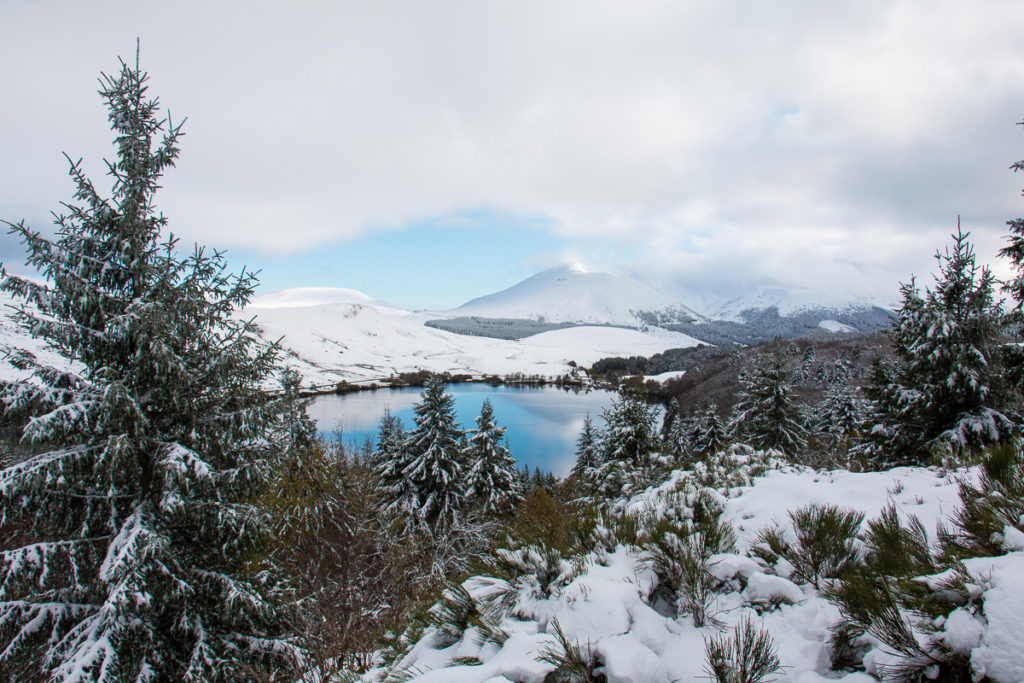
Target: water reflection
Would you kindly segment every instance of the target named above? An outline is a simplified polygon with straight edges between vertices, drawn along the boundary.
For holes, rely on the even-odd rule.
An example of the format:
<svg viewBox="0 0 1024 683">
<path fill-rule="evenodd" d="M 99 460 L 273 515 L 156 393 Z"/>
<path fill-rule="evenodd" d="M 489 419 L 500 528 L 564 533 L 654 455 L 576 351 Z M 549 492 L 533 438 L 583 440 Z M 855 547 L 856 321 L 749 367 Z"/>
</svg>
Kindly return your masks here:
<svg viewBox="0 0 1024 683">
<path fill-rule="evenodd" d="M 589 412 L 596 425 L 603 425 L 599 415 L 613 400 L 614 394 L 606 391 L 572 392 L 553 387 L 496 387 L 484 384 L 452 384 L 446 390 L 454 396 L 457 419 L 463 429 L 475 429 L 475 419 L 485 398 L 490 398 L 499 425 L 507 427 L 508 447 L 519 463 L 564 476 L 572 467 L 576 442 L 585 417 Z M 318 429 L 325 435 L 340 431 L 345 443 L 358 446 L 375 437 L 380 418 L 386 408 L 399 417 L 407 430 L 413 427 L 413 406 L 420 400 L 421 388 L 407 388 L 355 392 L 342 395 L 326 395 L 315 398 L 309 406 L 309 415 L 318 421 Z"/>
</svg>

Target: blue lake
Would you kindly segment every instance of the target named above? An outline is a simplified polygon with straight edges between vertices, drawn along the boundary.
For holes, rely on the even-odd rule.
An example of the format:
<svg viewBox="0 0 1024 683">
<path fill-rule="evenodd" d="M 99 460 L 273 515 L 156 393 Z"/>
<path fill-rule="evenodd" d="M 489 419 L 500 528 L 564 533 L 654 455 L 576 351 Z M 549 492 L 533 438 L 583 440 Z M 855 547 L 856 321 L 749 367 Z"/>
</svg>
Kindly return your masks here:
<svg viewBox="0 0 1024 683">
<path fill-rule="evenodd" d="M 475 419 L 484 400 L 490 398 L 498 425 L 507 428 L 506 435 L 509 449 L 521 466 L 526 465 L 563 476 L 570 470 L 575 458 L 575 445 L 586 415 L 590 415 L 596 426 L 602 426 L 601 413 L 613 400 L 615 393 L 599 390 L 575 393 L 554 387 L 524 387 L 492 386 L 485 384 L 450 384 L 445 391 L 454 396 L 457 419 L 463 429 L 476 429 Z M 353 392 L 347 394 L 317 396 L 309 405 L 308 414 L 317 421 L 319 431 L 327 437 L 339 431 L 345 444 L 360 446 L 368 439 L 375 440 L 380 419 L 386 408 L 401 419 L 405 430 L 414 427 L 413 405 L 420 401 L 422 388 L 404 388 Z"/>
</svg>

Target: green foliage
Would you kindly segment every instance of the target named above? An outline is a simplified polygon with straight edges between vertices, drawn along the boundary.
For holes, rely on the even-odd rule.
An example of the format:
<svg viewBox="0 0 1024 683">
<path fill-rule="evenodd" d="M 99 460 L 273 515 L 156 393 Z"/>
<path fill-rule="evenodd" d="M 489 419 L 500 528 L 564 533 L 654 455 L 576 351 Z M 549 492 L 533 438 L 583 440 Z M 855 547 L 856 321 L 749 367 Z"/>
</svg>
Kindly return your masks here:
<svg viewBox="0 0 1024 683">
<path fill-rule="evenodd" d="M 707 569 L 708 560 L 715 554 L 735 551 L 736 539 L 734 531 L 721 520 L 722 507 L 705 491 L 700 491 L 691 500 L 687 515 L 664 516 L 648 522 L 643 537 L 643 546 L 647 560 L 659 579 L 651 595 L 652 604 L 662 606 L 673 618 L 679 614 L 690 614 L 695 626 L 717 625 L 718 621 L 711 612 L 718 582 Z"/>
<path fill-rule="evenodd" d="M 833 661 L 837 666 L 856 667 L 873 639 L 900 656 L 900 660 L 883 673 L 909 681 L 927 678 L 956 681 L 972 681 L 969 652 L 953 651 L 942 636 L 943 625 L 954 609 L 980 619 L 984 609 L 984 595 L 977 585 L 985 579 L 969 575 L 960 561 L 970 557 L 999 555 L 1008 551 L 1003 541 L 1009 526 L 1020 531 L 1024 500 L 1024 457 L 1018 444 L 1002 444 L 989 448 L 977 483 L 965 478 L 960 484 L 960 507 L 949 530 L 940 527 L 937 546 L 931 545 L 921 522 L 911 515 L 901 520 L 891 504 L 877 518 L 868 522 L 863 536 L 865 551 L 862 564 L 850 566 L 823 594 L 838 606 L 844 620 L 835 626 L 831 640 Z"/>
<path fill-rule="evenodd" d="M 793 457 L 802 452 L 806 444 L 806 430 L 801 406 L 793 398 L 788 363 L 785 357 L 779 350 L 774 353 L 759 355 L 752 367 L 740 373 L 739 378 L 742 388 L 732 412 L 731 426 L 736 435 L 758 448 L 779 450 Z"/>
<path fill-rule="evenodd" d="M 552 682 L 579 683 L 601 683 L 606 680 L 602 674 L 598 673 L 599 663 L 597 656 L 590 644 L 583 646 L 569 640 L 556 619 L 552 619 L 550 626 L 557 643 L 544 647 L 536 659 L 542 662 L 548 663 L 556 667 Z"/>
<path fill-rule="evenodd" d="M 987 267 L 978 267 L 972 245 L 959 227 L 951 247 L 935 255 L 940 267 L 933 286 L 921 293 L 913 279 L 900 287 L 903 299 L 890 332 L 897 363 L 889 367 L 878 367 L 867 390 L 879 409 L 881 421 L 871 431 L 874 447 L 869 451 L 877 466 L 900 464 L 929 464 L 941 451 L 950 451 L 955 456 L 1002 441 L 1014 432 L 1013 413 L 1016 389 L 1006 381 L 1005 318 L 995 294 L 995 279 Z"/>
<path fill-rule="evenodd" d="M 863 513 L 830 505 L 815 505 L 811 504 L 789 511 L 795 542 L 791 543 L 779 527 L 763 529 L 756 538 L 753 551 L 767 561 L 775 563 L 781 556 L 794 567 L 794 574 L 819 589 L 822 579 L 839 577 L 846 569 L 858 560 L 858 552 L 855 542 L 859 528 L 864 518 Z"/>
<path fill-rule="evenodd" d="M 951 561 L 965 557 L 1002 555 L 1005 551 L 1004 538 L 1008 528 L 1024 531 L 1024 456 L 1020 439 L 988 448 L 982 463 L 982 471 L 977 485 L 966 479 L 961 481 L 959 493 L 961 504 L 954 517 L 953 530 L 941 529 L 940 540 L 944 560 Z"/>
<path fill-rule="evenodd" d="M 30 381 L 4 383 L 0 390 L 5 410 L 30 414 L 21 436 L 44 451 L 0 471 L 0 510 L 5 536 L 0 567 L 0 667 L 12 680 L 71 679 L 83 674 L 96 681 L 236 679 L 289 668 L 297 651 L 286 633 L 282 587 L 273 573 L 252 564 L 269 532 L 266 516 L 250 503 L 265 487 L 269 465 L 279 454 L 279 402 L 268 402 L 261 388 L 276 372 L 277 349 L 260 343 L 252 325 L 235 316 L 252 296 L 257 281 L 251 273 L 229 274 L 223 255 L 197 249 L 181 257 L 174 236 L 162 237 L 168 221 L 156 209 L 156 191 L 179 154 L 180 126 L 159 117 L 159 102 L 147 95 L 147 75 L 135 66 L 122 62 L 118 76 L 102 75 L 99 87 L 115 137 L 116 158 L 106 165 L 113 184 L 109 198 L 102 196 L 77 162 L 70 163 L 75 199 L 65 204 L 52 240 L 20 223 L 8 225 L 27 247 L 27 262 L 46 282 L 4 274 L 2 288 L 24 302 L 14 314 L 22 329 L 74 363 L 72 370 L 45 366 L 28 351 L 14 352 L 8 360 L 34 375 Z"/>
<path fill-rule="evenodd" d="M 466 630 L 475 626 L 480 642 L 493 642 L 501 646 L 510 635 L 499 627 L 503 615 L 500 605 L 494 602 L 479 603 L 460 583 L 449 582 L 443 591 L 440 600 L 430 609 L 428 619 L 440 639 L 438 647 L 447 647 L 461 640 Z"/>
<path fill-rule="evenodd" d="M 774 680 L 768 677 L 782 669 L 775 645 L 766 630 L 756 627 L 750 617 L 744 617 L 734 628 L 731 636 L 723 635 L 705 638 L 705 649 L 707 660 L 705 671 L 708 677 L 718 683 L 759 683 Z"/>
</svg>

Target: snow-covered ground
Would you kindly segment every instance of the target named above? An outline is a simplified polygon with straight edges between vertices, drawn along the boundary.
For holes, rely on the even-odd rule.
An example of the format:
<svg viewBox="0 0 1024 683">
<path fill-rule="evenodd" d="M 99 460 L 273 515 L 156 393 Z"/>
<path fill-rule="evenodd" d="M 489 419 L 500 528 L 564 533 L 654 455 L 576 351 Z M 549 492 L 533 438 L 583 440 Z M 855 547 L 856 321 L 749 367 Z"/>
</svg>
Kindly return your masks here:
<svg viewBox="0 0 1024 683">
<path fill-rule="evenodd" d="M 539 659 L 547 648 L 557 648 L 556 623 L 570 642 L 597 655 L 609 683 L 652 683 L 706 679 L 705 639 L 720 632 L 713 626 L 695 627 L 690 616 L 667 617 L 647 604 L 657 578 L 641 552 L 620 545 L 612 552 L 589 554 L 582 567 L 566 568 L 567 580 L 549 596 L 519 595 L 515 610 L 500 623 L 509 636 L 503 645 L 485 641 L 478 628 L 471 628 L 453 644 L 445 643 L 429 628 L 400 663 L 417 683 L 541 683 L 555 667 Z M 976 477 L 974 470 L 949 474 L 925 468 L 903 468 L 874 473 L 823 472 L 784 466 L 729 492 L 722 517 L 736 528 L 739 553 L 712 556 L 709 571 L 721 580 L 735 580 L 735 589 L 718 594 L 712 612 L 727 632 L 746 615 L 771 635 L 783 668 L 773 680 L 809 683 L 839 680 L 854 683 L 877 680 L 866 673 L 830 671 L 828 648 L 829 628 L 841 618 L 838 610 L 808 585 L 791 582 L 779 567 L 771 568 L 745 553 L 759 529 L 787 520 L 787 511 L 807 503 L 833 503 L 859 510 L 870 520 L 891 502 L 902 516 L 915 514 L 933 534 L 938 522 L 948 520 L 958 504 L 957 477 Z M 945 627 L 947 643 L 957 642 L 970 654 L 976 670 L 1004 683 L 1024 680 L 1024 651 L 1019 647 L 1024 628 L 1024 553 L 1019 549 L 1002 557 L 967 561 L 968 568 L 986 588 L 985 621 L 954 611 Z M 679 473 L 665 484 L 630 501 L 626 509 L 635 511 L 665 508 L 684 475 Z M 476 599 L 510 588 L 503 580 L 476 576 L 463 584 Z M 864 659 L 870 673 L 893 658 L 879 643 Z M 381 670 L 365 675 L 364 681 L 380 681 Z M 1024 534 L 1013 542 L 1024 548 Z"/>
<path fill-rule="evenodd" d="M 582 264 L 575 263 L 561 266 L 541 272 L 505 290 L 470 301 L 458 308 L 445 313 L 454 316 L 475 316 L 497 318 L 543 319 L 550 322 L 563 322 L 604 323 L 634 326 L 642 323 L 635 314 L 639 311 L 670 311 L 695 320 L 700 317 L 673 297 L 637 280 L 612 273 L 592 271 Z"/>
<path fill-rule="evenodd" d="M 355 381 L 387 378 L 393 374 L 423 370 L 480 375 L 518 372 L 554 377 L 570 371 L 569 361 L 588 366 L 602 358 L 612 356 L 651 355 L 670 348 L 694 346 L 700 342 L 686 335 L 654 328 L 644 331 L 602 326 L 589 326 L 561 329 L 532 336 L 522 340 L 505 340 L 456 334 L 423 325 L 437 314 L 407 311 L 380 304 L 358 303 L 350 293 L 347 300 L 317 305 L 286 305 L 262 306 L 262 297 L 242 312 L 244 317 L 254 317 L 263 337 L 269 340 L 281 339 L 286 353 L 285 361 L 304 374 L 304 383 L 327 384 L 340 380 Z M 281 295 L 273 302 L 301 300 L 301 295 Z"/>
<path fill-rule="evenodd" d="M 791 316 L 806 312 L 822 310 L 841 312 L 851 312 L 876 307 L 889 308 L 888 303 L 864 297 L 830 294 L 807 288 L 761 287 L 752 292 L 725 301 L 704 312 L 707 316 L 717 320 L 743 321 L 743 312 L 747 310 L 758 310 L 776 308 L 780 316 Z"/>
</svg>

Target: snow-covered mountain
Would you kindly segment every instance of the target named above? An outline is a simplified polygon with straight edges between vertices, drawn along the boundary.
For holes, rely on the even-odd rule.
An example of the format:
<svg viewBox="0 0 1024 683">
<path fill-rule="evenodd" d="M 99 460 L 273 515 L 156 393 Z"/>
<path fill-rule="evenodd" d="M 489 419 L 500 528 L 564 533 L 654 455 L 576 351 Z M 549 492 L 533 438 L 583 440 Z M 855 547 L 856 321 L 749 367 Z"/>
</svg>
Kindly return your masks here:
<svg viewBox="0 0 1024 683">
<path fill-rule="evenodd" d="M 304 298 L 287 294 L 260 297 L 238 315 L 248 318 L 253 316 L 262 336 L 269 341 L 281 339 L 286 362 L 304 374 L 305 382 L 321 385 L 345 381 L 380 380 L 399 373 L 425 370 L 476 375 L 523 373 L 554 377 L 570 372 L 570 360 L 586 366 L 608 356 L 650 355 L 671 348 L 697 345 L 697 340 L 684 334 L 660 329 L 639 330 L 602 326 L 584 326 L 555 330 L 517 340 L 462 335 L 426 326 L 425 322 L 436 314 L 409 311 L 375 303 L 364 303 L 373 299 L 352 290 L 341 290 L 349 300 L 314 305 Z M 297 305 L 280 305 L 293 299 Z"/>
<path fill-rule="evenodd" d="M 725 320 L 744 323 L 750 312 L 754 312 L 775 309 L 780 317 L 791 317 L 819 311 L 845 314 L 885 307 L 873 300 L 854 296 L 829 294 L 807 288 L 760 287 L 748 294 L 728 299 L 705 312 L 710 317 L 717 320 Z"/>
<path fill-rule="evenodd" d="M 505 290 L 469 301 L 458 308 L 445 313 L 454 316 L 475 316 L 489 318 L 508 318 L 570 323 L 586 323 L 637 326 L 642 325 L 641 312 L 666 313 L 679 320 L 697 321 L 700 316 L 669 295 L 637 280 L 608 272 L 593 272 L 580 263 L 557 266 L 541 272 Z"/>
<path fill-rule="evenodd" d="M 333 287 L 296 287 L 272 292 L 254 297 L 250 303 L 251 307 L 264 309 L 281 308 L 298 308 L 331 304 L 348 304 L 373 305 L 388 308 L 388 304 L 376 300 L 357 290 Z"/>
</svg>

